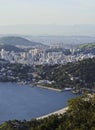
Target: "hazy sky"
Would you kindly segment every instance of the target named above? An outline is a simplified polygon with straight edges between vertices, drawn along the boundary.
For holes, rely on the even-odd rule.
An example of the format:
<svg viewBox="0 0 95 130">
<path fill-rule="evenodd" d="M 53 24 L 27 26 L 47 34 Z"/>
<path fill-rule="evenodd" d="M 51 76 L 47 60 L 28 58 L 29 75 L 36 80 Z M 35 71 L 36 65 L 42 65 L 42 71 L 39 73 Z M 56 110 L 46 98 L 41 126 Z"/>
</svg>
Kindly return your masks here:
<svg viewBox="0 0 95 130">
<path fill-rule="evenodd" d="M 62 25 L 71 24 L 69 25 L 78 24 L 95 24 L 95 0 L 0 0 L 0 25 L 8 25 L 25 24 L 64 24 Z"/>
<path fill-rule="evenodd" d="M 94 37 L 95 33 L 95 0 L 0 0 L 0 34 L 14 34 L 25 34 L 42 35 L 46 34 L 47 35 L 93 35 Z"/>
</svg>

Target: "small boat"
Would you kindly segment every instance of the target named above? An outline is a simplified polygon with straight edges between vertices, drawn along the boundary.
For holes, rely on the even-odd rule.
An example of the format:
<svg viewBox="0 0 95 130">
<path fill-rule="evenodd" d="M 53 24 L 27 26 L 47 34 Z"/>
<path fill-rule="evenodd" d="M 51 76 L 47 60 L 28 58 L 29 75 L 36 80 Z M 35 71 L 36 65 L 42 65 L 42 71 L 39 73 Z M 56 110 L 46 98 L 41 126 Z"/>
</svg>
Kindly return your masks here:
<svg viewBox="0 0 95 130">
<path fill-rule="evenodd" d="M 67 91 L 71 91 L 73 89 L 71 88 L 66 88 L 63 90 Z"/>
</svg>

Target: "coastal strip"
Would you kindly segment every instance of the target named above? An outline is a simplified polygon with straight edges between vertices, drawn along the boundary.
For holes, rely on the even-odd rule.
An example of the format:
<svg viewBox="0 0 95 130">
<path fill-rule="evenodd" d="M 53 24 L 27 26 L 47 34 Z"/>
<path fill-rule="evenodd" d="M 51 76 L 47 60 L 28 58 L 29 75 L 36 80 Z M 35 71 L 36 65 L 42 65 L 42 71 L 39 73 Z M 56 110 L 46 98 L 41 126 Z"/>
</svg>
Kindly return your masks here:
<svg viewBox="0 0 95 130">
<path fill-rule="evenodd" d="M 66 113 L 66 112 L 68 109 L 68 107 L 66 107 L 64 108 L 59 110 L 48 114 L 47 115 L 43 115 L 43 116 L 35 118 L 37 119 L 37 120 L 46 118 L 52 115 L 58 115 Z"/>
<path fill-rule="evenodd" d="M 35 85 L 40 88 L 47 89 L 55 91 L 62 92 L 64 90 L 62 89 L 57 89 L 48 87 L 41 85 Z"/>
<path fill-rule="evenodd" d="M 51 113 L 35 118 L 38 120 L 42 119 L 47 118 L 52 115 L 58 115 L 66 113 L 68 109 L 68 107 L 66 107 L 64 108 Z M 0 121 L 0 125 L 6 122 L 6 120 L 4 121 Z M 29 121 L 31 120 L 26 120 Z"/>
</svg>

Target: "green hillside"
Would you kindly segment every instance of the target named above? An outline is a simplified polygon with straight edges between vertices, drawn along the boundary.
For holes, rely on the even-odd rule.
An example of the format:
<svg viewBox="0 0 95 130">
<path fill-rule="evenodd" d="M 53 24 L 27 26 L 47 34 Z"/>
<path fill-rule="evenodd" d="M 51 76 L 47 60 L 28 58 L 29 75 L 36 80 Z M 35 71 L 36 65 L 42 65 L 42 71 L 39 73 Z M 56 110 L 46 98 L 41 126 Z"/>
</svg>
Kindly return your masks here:
<svg viewBox="0 0 95 130">
<path fill-rule="evenodd" d="M 95 47 L 95 43 L 89 43 L 87 44 L 81 44 L 76 48 L 83 49 L 89 49 Z"/>
<path fill-rule="evenodd" d="M 75 63 L 69 63 L 66 65 L 59 65 L 47 66 L 49 65 L 41 66 L 36 66 L 36 70 L 39 75 L 40 75 L 41 79 L 43 79 L 51 81 L 55 81 L 56 82 L 51 85 L 48 86 L 51 87 L 60 88 L 62 89 L 66 87 L 82 87 L 80 88 L 84 87 L 93 88 L 95 87 L 95 58 L 91 59 L 86 59 L 82 61 L 79 61 Z"/>
<path fill-rule="evenodd" d="M 0 45 L 0 50 L 3 49 L 7 51 L 22 52 L 25 50 L 12 45 Z"/>
<path fill-rule="evenodd" d="M 2 43 L 6 45 L 22 45 L 29 46 L 42 45 L 41 43 L 36 42 L 32 42 L 24 38 L 15 36 L 8 36 L 4 37 L 1 37 L 0 40 L 1 45 Z"/>
</svg>

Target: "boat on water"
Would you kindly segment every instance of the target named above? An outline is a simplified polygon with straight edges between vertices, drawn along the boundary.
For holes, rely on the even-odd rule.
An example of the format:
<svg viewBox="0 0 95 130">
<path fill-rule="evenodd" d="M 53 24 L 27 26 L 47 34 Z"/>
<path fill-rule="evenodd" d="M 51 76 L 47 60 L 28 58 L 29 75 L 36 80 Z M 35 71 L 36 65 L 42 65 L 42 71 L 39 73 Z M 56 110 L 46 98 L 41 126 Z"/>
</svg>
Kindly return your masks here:
<svg viewBox="0 0 95 130">
<path fill-rule="evenodd" d="M 72 88 L 66 88 L 63 90 L 68 91 L 70 91 L 74 89 Z"/>
<path fill-rule="evenodd" d="M 21 86 L 26 84 L 27 83 L 22 81 L 17 83 L 20 85 Z"/>
<path fill-rule="evenodd" d="M 29 84 L 30 87 L 34 87 L 34 85 L 33 84 Z"/>
</svg>

